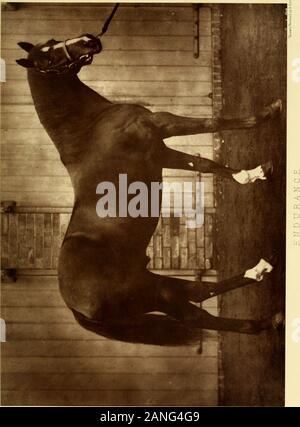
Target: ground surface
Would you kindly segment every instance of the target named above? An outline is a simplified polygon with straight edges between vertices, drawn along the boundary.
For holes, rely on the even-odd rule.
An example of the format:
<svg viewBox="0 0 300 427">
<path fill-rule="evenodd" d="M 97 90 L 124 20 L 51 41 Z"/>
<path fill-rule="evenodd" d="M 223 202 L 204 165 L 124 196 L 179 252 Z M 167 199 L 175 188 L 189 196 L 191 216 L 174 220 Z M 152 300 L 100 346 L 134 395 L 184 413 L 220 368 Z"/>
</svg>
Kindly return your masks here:
<svg viewBox="0 0 300 427">
<path fill-rule="evenodd" d="M 268 182 L 258 182 L 249 186 L 240 186 L 234 183 L 218 181 L 217 250 L 219 255 L 218 266 L 222 278 L 226 278 L 255 265 L 260 257 L 273 251 L 280 252 L 280 261 L 276 269 L 269 278 L 260 283 L 228 293 L 221 298 L 221 315 L 225 317 L 248 318 L 262 318 L 284 305 L 285 204 L 285 155 L 286 49 L 285 13 L 283 5 L 223 5 L 222 52 L 224 100 L 223 115 L 230 116 L 251 114 L 278 98 L 283 99 L 284 107 L 282 117 L 262 126 L 258 130 L 226 132 L 222 134 L 225 140 L 221 153 L 221 160 L 234 168 L 251 168 L 269 159 L 273 159 L 275 170 L 273 179 Z M 282 405 L 284 401 L 284 335 L 276 332 L 265 332 L 256 337 L 226 332 L 221 334 L 224 373 L 225 377 L 221 403 L 225 405 Z"/>
</svg>

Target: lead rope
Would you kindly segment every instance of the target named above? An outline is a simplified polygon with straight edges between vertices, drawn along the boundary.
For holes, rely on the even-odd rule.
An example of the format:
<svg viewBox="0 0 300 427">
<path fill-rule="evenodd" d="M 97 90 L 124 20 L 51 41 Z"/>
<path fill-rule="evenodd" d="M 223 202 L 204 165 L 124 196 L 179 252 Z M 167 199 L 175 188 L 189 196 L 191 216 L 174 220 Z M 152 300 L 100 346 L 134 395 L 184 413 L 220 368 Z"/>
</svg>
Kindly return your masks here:
<svg viewBox="0 0 300 427">
<path fill-rule="evenodd" d="M 105 22 L 102 28 L 101 33 L 95 36 L 99 38 L 106 33 L 110 24 L 120 4 L 121 3 L 116 3 L 110 15 Z"/>
</svg>

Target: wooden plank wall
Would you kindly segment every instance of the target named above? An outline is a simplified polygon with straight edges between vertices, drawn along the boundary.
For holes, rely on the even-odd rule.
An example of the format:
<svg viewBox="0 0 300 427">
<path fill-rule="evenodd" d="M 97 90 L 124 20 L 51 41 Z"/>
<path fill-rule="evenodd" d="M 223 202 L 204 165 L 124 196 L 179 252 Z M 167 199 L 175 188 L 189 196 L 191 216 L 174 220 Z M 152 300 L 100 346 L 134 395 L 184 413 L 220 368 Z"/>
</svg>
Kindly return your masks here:
<svg viewBox="0 0 300 427">
<path fill-rule="evenodd" d="M 202 346 L 204 351 L 199 355 L 196 347 L 165 348 L 114 342 L 104 339 L 84 330 L 76 324 L 59 295 L 56 277 L 20 277 L 16 284 L 4 284 L 2 290 L 2 316 L 7 322 L 7 343 L 2 345 L 2 404 L 58 404 L 217 405 L 218 363 L 217 334 L 205 332 Z M 63 39 L 87 32 L 96 34 L 112 8 L 101 5 L 34 5 L 26 4 L 16 11 L 3 11 L 2 16 L 2 54 L 7 64 L 7 81 L 2 87 L 2 123 L 1 136 L 2 164 L 2 200 L 16 200 L 18 206 L 62 208 L 62 212 L 52 213 L 23 213 L 2 215 L 2 266 L 7 267 L 56 269 L 59 248 L 69 220 L 69 213 L 62 213 L 63 209 L 72 207 L 73 197 L 70 181 L 54 147 L 38 121 L 29 92 L 25 70 L 15 64 L 14 60 L 24 55 L 17 45 L 17 41 L 41 42 L 53 37 Z M 122 5 L 103 40 L 104 52 L 95 57 L 93 65 L 82 70 L 81 77 L 86 83 L 112 100 L 119 102 L 135 102 L 146 106 L 154 111 L 164 110 L 183 115 L 212 117 L 212 68 L 211 11 L 209 7 L 200 7 L 200 58 L 193 58 L 193 10 L 191 5 Z M 202 177 L 205 183 L 205 228 L 188 232 L 182 219 L 172 218 L 161 221 L 149 248 L 152 269 L 177 276 L 190 275 L 196 270 L 205 266 L 205 259 L 212 259 L 212 239 L 214 215 L 213 176 Z M 167 144 L 180 150 L 213 158 L 213 136 L 207 134 L 199 136 L 177 137 L 166 140 Z M 165 180 L 196 180 L 195 174 L 189 172 L 164 170 Z M 205 305 L 213 314 L 217 314 L 217 302 L 213 299 Z"/>
<path fill-rule="evenodd" d="M 2 213 L 1 238 L 2 242 L 1 253 L 2 268 L 36 269 L 57 269 L 59 251 L 71 216 L 71 213 L 27 213 Z M 158 270 L 164 269 L 183 270 L 189 269 L 189 275 L 195 270 L 209 268 L 213 254 L 213 247 L 212 242 L 213 236 L 214 214 L 209 210 L 205 210 L 204 226 L 194 229 L 187 229 L 185 222 L 185 217 L 168 217 L 161 218 L 148 247 L 148 255 L 151 259 L 148 268 Z"/>
<path fill-rule="evenodd" d="M 200 8 L 200 43 L 201 55 L 197 60 L 193 56 L 193 36 L 192 7 L 131 7 L 122 5 L 111 25 L 108 35 L 103 38 L 104 51 L 99 55 L 95 56 L 93 66 L 82 68 L 81 77 L 87 84 L 112 100 L 141 103 L 153 110 L 165 110 L 179 114 L 193 116 L 212 116 L 212 101 L 209 95 L 212 91 L 211 68 L 210 7 Z M 41 126 L 33 106 L 26 77 L 26 70 L 14 63 L 15 59 L 24 56 L 24 52 L 16 45 L 19 40 L 27 40 L 33 43 L 45 41 L 52 37 L 62 39 L 86 32 L 96 33 L 103 21 L 110 11 L 110 7 L 92 6 L 44 6 L 22 5 L 20 10 L 2 13 L 2 54 L 7 64 L 7 81 L 2 88 L 2 152 L 3 166 L 2 175 L 3 197 L 8 200 L 16 200 L 18 204 L 38 206 L 71 206 L 73 199 L 70 180 L 55 148 Z M 198 153 L 209 158 L 213 157 L 212 134 L 167 139 L 167 144 L 192 153 Z M 206 207 L 213 207 L 213 191 L 210 176 L 204 177 L 206 186 Z M 182 171 L 181 178 L 189 178 L 194 175 Z M 172 178 L 175 172 L 168 170 L 165 175 Z"/>
<path fill-rule="evenodd" d="M 2 344 L 2 404 L 7 405 L 152 405 L 215 405 L 217 401 L 217 350 L 218 342 L 214 333 L 206 332 L 202 344 L 202 354 L 197 354 L 197 346 L 161 347 L 148 345 L 124 343 L 108 340 L 85 330 L 76 323 L 70 311 L 64 305 L 58 291 L 56 277 L 34 277 L 21 277 L 16 284 L 2 284 L 2 316 L 7 322 L 7 342 Z"/>
</svg>

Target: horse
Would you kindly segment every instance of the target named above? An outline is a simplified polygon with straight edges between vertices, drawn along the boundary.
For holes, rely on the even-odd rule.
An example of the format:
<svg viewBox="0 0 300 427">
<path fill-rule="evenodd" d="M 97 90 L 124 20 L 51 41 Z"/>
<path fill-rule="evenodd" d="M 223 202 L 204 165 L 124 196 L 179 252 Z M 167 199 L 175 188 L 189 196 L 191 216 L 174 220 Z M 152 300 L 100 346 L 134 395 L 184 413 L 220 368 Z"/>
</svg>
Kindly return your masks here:
<svg viewBox="0 0 300 427">
<path fill-rule="evenodd" d="M 74 204 L 70 221 L 60 251 L 58 267 L 59 288 L 63 299 L 79 324 L 89 330 L 108 338 L 135 343 L 163 345 L 179 345 L 194 342 L 200 335 L 202 329 L 221 330 L 249 334 L 257 334 L 266 329 L 278 328 L 284 322 L 282 313 L 270 313 L 269 317 L 260 320 L 223 318 L 211 315 L 196 304 L 225 292 L 259 281 L 275 267 L 275 260 L 271 257 L 262 257 L 256 266 L 234 277 L 215 283 L 185 280 L 155 274 L 147 269 L 148 260 L 146 249 L 158 223 L 158 217 L 148 216 L 131 217 L 126 215 L 99 217 L 96 212 L 97 197 L 96 190 L 98 183 L 109 182 L 117 187 L 120 174 L 127 174 L 128 183 L 143 182 L 149 190 L 153 182 L 162 182 L 162 168 L 168 168 L 216 174 L 223 178 L 235 181 L 237 185 L 250 184 L 255 181 L 268 179 L 274 167 L 270 161 L 249 170 L 237 170 L 202 157 L 187 154 L 167 147 L 163 141 L 169 137 L 214 132 L 232 129 L 250 129 L 278 116 L 282 107 L 281 100 L 276 100 L 253 116 L 242 118 L 193 118 L 177 116 L 168 112 L 153 112 L 141 105 L 112 102 L 90 88 L 79 79 L 78 73 L 82 67 L 91 64 L 94 56 L 102 51 L 101 38 L 88 34 L 63 41 L 51 40 L 36 45 L 26 42 L 17 43 L 28 53 L 27 58 L 17 59 L 18 64 L 27 68 L 28 81 L 37 114 L 43 126 L 58 150 L 62 162 L 68 171 L 74 191 Z M 158 204 L 161 210 L 161 193 Z"/>
</svg>

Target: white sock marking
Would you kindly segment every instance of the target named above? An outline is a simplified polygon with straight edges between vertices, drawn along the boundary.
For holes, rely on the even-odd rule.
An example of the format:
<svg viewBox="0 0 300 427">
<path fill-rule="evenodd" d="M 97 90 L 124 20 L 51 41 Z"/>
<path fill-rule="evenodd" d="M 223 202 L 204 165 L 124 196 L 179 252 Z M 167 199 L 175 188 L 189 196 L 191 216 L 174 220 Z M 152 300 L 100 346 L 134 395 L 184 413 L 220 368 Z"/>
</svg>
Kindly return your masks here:
<svg viewBox="0 0 300 427">
<path fill-rule="evenodd" d="M 273 270 L 273 266 L 269 263 L 263 259 L 261 259 L 257 265 L 251 269 L 247 270 L 244 275 L 245 278 L 249 278 L 257 281 L 261 281 L 263 278 L 264 273 L 269 273 Z"/>
<path fill-rule="evenodd" d="M 265 180 L 267 179 L 264 174 L 264 172 L 261 165 L 253 169 L 249 170 L 241 170 L 240 172 L 232 174 L 233 178 L 239 183 L 242 184 L 246 184 L 255 182 L 257 179 L 261 180 Z"/>
</svg>

